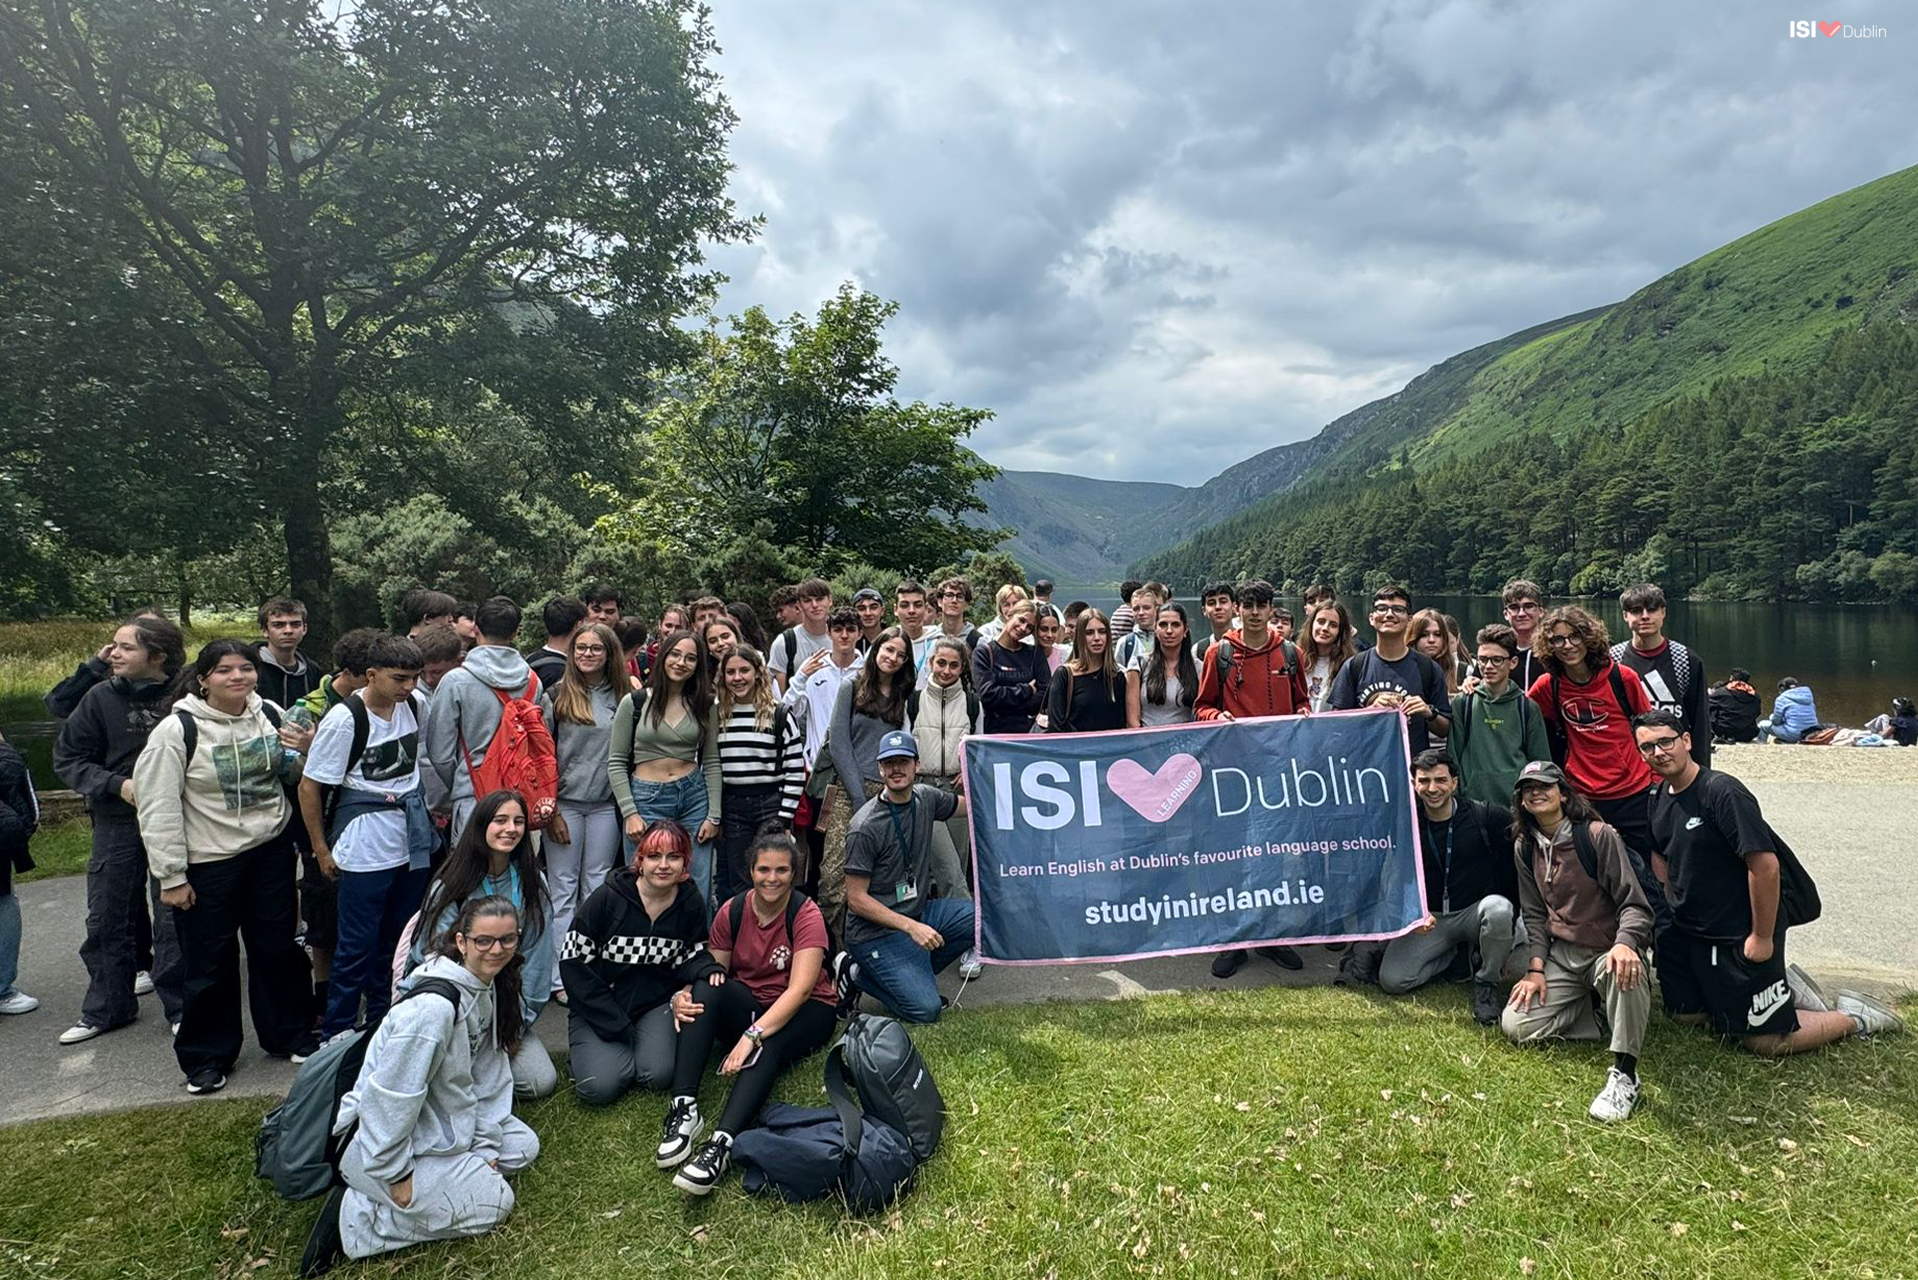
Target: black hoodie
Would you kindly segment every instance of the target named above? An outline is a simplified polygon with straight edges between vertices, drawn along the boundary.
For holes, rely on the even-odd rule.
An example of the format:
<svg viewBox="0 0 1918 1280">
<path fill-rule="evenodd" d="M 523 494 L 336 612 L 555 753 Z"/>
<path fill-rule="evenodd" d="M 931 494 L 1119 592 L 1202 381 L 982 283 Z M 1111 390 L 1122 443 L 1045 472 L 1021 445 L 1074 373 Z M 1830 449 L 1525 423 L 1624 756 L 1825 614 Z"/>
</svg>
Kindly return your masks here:
<svg viewBox="0 0 1918 1280">
<path fill-rule="evenodd" d="M 650 917 L 640 900 L 636 876 L 630 869 L 616 868 L 579 909 L 561 946 L 559 969 L 567 993 L 571 1018 L 582 1019 L 602 1040 L 622 1039 L 640 1017 L 667 1001 L 676 990 L 721 969 L 706 947 L 708 921 L 703 900 L 690 883 L 681 883 L 676 899 L 656 921 Z"/>
<path fill-rule="evenodd" d="M 63 724 L 52 752 L 54 772 L 87 800 L 94 820 L 134 823 L 136 811 L 120 797 L 120 785 L 131 778 L 133 767 L 159 717 L 159 706 L 168 693 L 169 683 L 162 680 L 133 685 L 117 676 L 89 689 Z"/>
</svg>

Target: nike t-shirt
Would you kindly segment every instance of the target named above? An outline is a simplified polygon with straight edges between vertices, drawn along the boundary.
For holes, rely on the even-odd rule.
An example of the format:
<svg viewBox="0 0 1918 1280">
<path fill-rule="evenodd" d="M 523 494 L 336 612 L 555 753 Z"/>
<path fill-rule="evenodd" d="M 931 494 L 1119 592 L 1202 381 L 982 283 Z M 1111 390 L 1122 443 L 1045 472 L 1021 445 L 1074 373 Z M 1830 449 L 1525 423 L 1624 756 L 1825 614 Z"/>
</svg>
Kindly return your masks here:
<svg viewBox="0 0 1918 1280">
<path fill-rule="evenodd" d="M 1669 864 L 1668 902 L 1678 926 L 1688 933 L 1710 940 L 1734 941 L 1747 937 L 1751 930 L 1750 896 L 1746 858 L 1764 852 L 1780 853 L 1780 840 L 1761 815 L 1758 803 L 1743 783 L 1733 776 L 1702 768 L 1691 785 L 1675 795 L 1665 783 L 1653 792 L 1652 831 Z"/>
<path fill-rule="evenodd" d="M 353 734 L 352 709 L 343 701 L 328 712 L 314 734 L 303 774 L 317 783 L 382 794 L 405 794 L 419 787 L 419 730 L 409 702 L 396 704 L 387 720 L 367 710 L 369 730 L 364 752 L 354 769 L 347 768 Z M 333 858 L 342 871 L 365 872 L 385 870 L 408 863 L 408 844 L 405 812 L 397 807 L 365 812 L 347 823 L 330 846 Z"/>
</svg>

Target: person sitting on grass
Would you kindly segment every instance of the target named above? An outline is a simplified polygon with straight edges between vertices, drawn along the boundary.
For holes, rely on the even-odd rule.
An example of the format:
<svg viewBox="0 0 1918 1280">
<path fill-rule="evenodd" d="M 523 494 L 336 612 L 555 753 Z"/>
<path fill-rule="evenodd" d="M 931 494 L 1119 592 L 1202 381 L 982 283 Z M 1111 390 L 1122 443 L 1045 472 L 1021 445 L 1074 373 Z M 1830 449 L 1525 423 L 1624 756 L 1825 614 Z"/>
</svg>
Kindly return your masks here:
<svg viewBox="0 0 1918 1280">
<path fill-rule="evenodd" d="M 661 818 L 642 833 L 631 867 L 615 869 L 582 905 L 563 940 L 559 969 L 568 992 L 570 1068 L 579 1099 L 591 1106 L 609 1105 L 632 1087 L 664 1090 L 673 1077 L 677 1039 L 669 1000 L 676 989 L 722 971 L 707 950 L 708 917 L 703 899 L 687 878 L 692 843 L 689 833 L 676 821 Z"/>
<path fill-rule="evenodd" d="M 330 1192 L 305 1246 L 300 1275 L 322 1275 L 344 1258 L 363 1259 L 427 1241 L 479 1236 L 506 1220 L 516 1201 L 506 1177 L 530 1166 L 541 1148 L 536 1133 L 511 1113 L 514 1088 L 510 1060 L 519 1040 L 531 1034 L 521 1017 L 520 913 L 511 900 L 486 894 L 463 903 L 449 932 L 436 940 L 431 955 L 403 984 L 408 991 L 429 980 L 449 984 L 458 994 L 457 1004 L 434 989 L 402 995 L 372 1035 L 356 1084 L 341 1099 L 333 1132 L 349 1136 L 340 1163 L 341 1184 Z"/>
<path fill-rule="evenodd" d="M 655 1157 L 659 1169 L 676 1169 L 672 1184 L 691 1195 L 708 1195 L 729 1167 L 734 1136 L 756 1123 L 777 1079 L 787 1068 L 824 1048 L 836 1025 L 837 993 L 824 964 L 830 940 L 818 905 L 794 891 L 799 849 L 790 835 L 771 827 L 756 837 L 749 851 L 751 888 L 722 906 L 713 919 L 707 943 L 717 970 L 675 993 L 670 1004 L 678 1036 L 673 1073 L 673 1095 Z M 738 1037 L 719 1066 L 719 1075 L 735 1077 L 711 1137 L 688 1159 L 704 1126 L 696 1101 L 700 1080 L 715 1044 L 734 1034 Z"/>
<path fill-rule="evenodd" d="M 1706 1025 L 1758 1056 L 1773 1057 L 1808 1051 L 1850 1036 L 1897 1032 L 1904 1023 L 1890 1008 L 1856 991 L 1840 990 L 1831 1002 L 1785 956 L 1786 930 L 1815 898 L 1808 876 L 1790 848 L 1767 823 L 1754 796 L 1738 778 L 1699 766 L 1691 754 L 1691 737 L 1679 717 L 1660 708 L 1632 720 L 1637 746 L 1661 781 L 1653 794 L 1653 832 L 1664 852 L 1653 864 L 1665 882 L 1675 924 L 1660 943 L 1658 975 L 1674 1017 L 1690 1025 Z"/>
<path fill-rule="evenodd" d="M 1516 890 L 1509 855 L 1510 813 L 1460 795 L 1457 770 L 1443 749 L 1430 748 L 1413 759 L 1411 771 L 1420 806 L 1419 819 L 1428 912 L 1415 932 L 1394 939 L 1385 946 L 1377 978 L 1382 989 L 1393 995 L 1409 993 L 1443 975 L 1460 945 L 1469 945 L 1478 955 L 1472 1008 L 1475 1021 L 1489 1026 L 1500 1018 L 1502 971 L 1514 944 L 1515 907 L 1511 896 Z"/>
<path fill-rule="evenodd" d="M 1601 821 L 1591 803 L 1567 783 L 1562 769 L 1549 761 L 1533 761 L 1522 770 L 1516 788 L 1512 830 L 1521 909 L 1527 933 L 1527 974 L 1512 988 L 1500 1028 L 1516 1044 L 1532 1044 L 1554 1037 L 1593 1040 L 1607 1034 L 1595 1015 L 1593 994 L 1603 1006 L 1614 1062 L 1588 1113 L 1602 1122 L 1629 1118 L 1641 1094 L 1637 1066 L 1649 1017 L 1650 995 L 1643 954 L 1652 934 L 1652 914 L 1617 832 Z M 1574 824 L 1585 825 L 1593 864 L 1587 871 Z"/>
</svg>

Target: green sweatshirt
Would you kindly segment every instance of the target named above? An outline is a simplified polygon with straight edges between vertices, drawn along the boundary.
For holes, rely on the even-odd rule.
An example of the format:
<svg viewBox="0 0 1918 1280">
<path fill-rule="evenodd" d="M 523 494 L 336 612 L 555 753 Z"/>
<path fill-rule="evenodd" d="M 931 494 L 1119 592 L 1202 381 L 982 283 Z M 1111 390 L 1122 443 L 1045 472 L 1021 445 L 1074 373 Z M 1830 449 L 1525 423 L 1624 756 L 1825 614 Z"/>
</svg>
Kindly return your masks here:
<svg viewBox="0 0 1918 1280">
<path fill-rule="evenodd" d="M 1452 699 L 1452 727 L 1445 746 L 1458 768 L 1461 794 L 1488 804 L 1510 809 L 1519 772 L 1528 761 L 1552 759 L 1542 713 L 1513 680 L 1497 698 L 1488 697 L 1482 688 L 1472 694 L 1457 694 Z"/>
</svg>

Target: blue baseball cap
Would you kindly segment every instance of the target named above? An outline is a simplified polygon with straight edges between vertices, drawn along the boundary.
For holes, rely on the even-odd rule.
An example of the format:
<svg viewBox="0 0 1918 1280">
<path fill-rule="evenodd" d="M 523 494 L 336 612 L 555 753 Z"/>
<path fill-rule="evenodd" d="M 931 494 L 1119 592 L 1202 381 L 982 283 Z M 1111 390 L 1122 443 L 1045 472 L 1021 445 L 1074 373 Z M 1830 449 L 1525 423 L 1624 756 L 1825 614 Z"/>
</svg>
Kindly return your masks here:
<svg viewBox="0 0 1918 1280">
<path fill-rule="evenodd" d="M 903 757 L 917 759 L 919 755 L 915 738 L 911 733 L 896 730 L 886 734 L 881 741 L 876 758 L 879 761 Z"/>
</svg>

